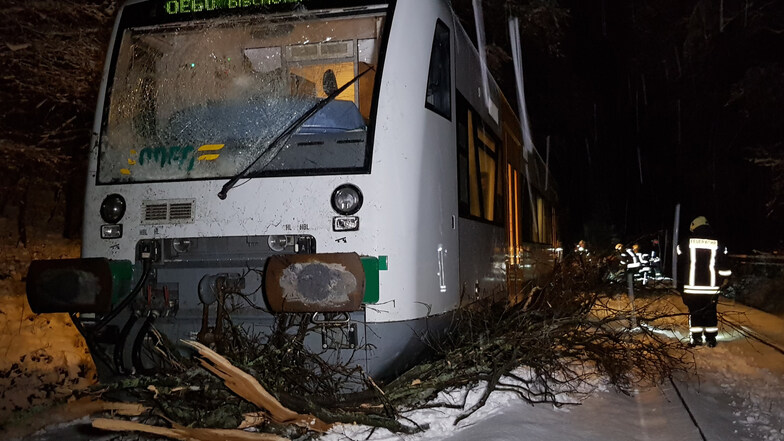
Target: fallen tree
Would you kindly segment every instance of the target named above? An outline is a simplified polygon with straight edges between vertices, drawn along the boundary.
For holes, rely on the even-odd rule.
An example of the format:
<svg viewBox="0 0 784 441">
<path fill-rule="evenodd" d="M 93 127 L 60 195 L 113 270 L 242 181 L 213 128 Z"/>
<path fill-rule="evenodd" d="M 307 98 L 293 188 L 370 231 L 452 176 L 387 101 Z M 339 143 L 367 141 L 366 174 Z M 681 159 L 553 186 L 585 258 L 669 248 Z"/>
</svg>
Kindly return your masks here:
<svg viewBox="0 0 784 441">
<path fill-rule="evenodd" d="M 172 422 L 173 430 L 182 426 L 222 429 L 249 428 L 290 438 L 315 437 L 336 423 L 357 424 L 385 428 L 394 432 L 411 433 L 426 429 L 400 416 L 403 411 L 427 407 L 458 407 L 464 410 L 456 422 L 481 408 L 494 391 L 510 391 L 529 403 L 574 404 L 558 398 L 588 393 L 597 376 L 603 376 L 621 392 L 663 381 L 675 371 L 689 367 L 688 353 L 678 341 L 660 332 L 683 315 L 650 295 L 639 297 L 632 306 L 624 297 L 614 298 L 599 294 L 610 289 L 602 283 L 602 264 L 567 258 L 546 281 L 528 285 L 523 295 L 515 295 L 516 302 L 465 308 L 455 315 L 454 330 L 441 340 L 430 342 L 434 356 L 385 385 L 377 383 L 354 365 L 332 365 L 306 350 L 301 340 L 311 325 L 304 317 L 292 314 L 280 316 L 277 330 L 262 343 L 226 321 L 232 332 L 223 332 L 226 358 L 197 343 L 188 343 L 198 350 L 200 365 L 221 379 L 206 374 L 202 368 L 192 365 L 182 373 L 130 379 L 111 386 L 104 394 L 113 399 L 120 395 L 140 401 L 154 410 L 149 421 L 154 424 Z M 469 390 L 478 386 L 483 387 L 480 399 L 472 404 L 435 401 L 441 391 Z M 176 432 L 154 432 L 171 437 Z"/>
</svg>

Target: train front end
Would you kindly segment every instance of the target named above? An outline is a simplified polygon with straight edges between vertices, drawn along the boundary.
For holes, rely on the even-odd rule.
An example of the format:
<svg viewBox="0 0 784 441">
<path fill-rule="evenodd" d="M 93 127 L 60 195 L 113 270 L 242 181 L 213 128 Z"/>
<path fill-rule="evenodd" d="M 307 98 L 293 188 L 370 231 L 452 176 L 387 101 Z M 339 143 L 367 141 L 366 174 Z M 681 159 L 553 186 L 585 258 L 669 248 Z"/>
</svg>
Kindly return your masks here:
<svg viewBox="0 0 784 441">
<path fill-rule="evenodd" d="M 161 369 L 155 346 L 166 340 L 192 339 L 220 347 L 232 323 L 250 335 L 268 334 L 285 315 L 308 325 L 307 345 L 335 362 L 353 360 L 375 374 L 389 372 L 389 364 L 368 364 L 365 308 L 379 301 L 379 275 L 388 264 L 372 220 L 383 216 L 367 197 L 378 185 L 371 175 L 374 133 L 384 48 L 391 8 L 386 3 L 350 2 L 180 0 L 176 1 L 131 1 L 123 7 L 115 27 L 98 105 L 87 187 L 81 259 L 32 262 L 28 277 L 28 297 L 34 312 L 69 312 L 86 338 L 102 377 Z"/>
</svg>

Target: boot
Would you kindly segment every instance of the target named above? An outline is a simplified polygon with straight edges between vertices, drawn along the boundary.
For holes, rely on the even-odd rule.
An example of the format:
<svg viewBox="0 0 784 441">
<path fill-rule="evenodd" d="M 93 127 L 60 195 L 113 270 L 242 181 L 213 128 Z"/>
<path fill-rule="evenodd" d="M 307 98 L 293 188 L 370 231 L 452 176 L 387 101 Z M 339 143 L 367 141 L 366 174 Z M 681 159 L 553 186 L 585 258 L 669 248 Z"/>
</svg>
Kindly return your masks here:
<svg viewBox="0 0 784 441">
<path fill-rule="evenodd" d="M 703 344 L 702 337 L 702 333 L 700 332 L 696 332 L 691 334 L 691 336 L 689 346 L 691 347 L 700 346 Z"/>
<path fill-rule="evenodd" d="M 706 340 L 707 346 L 712 348 L 716 346 L 717 344 L 716 335 L 714 334 L 706 334 Z"/>
</svg>

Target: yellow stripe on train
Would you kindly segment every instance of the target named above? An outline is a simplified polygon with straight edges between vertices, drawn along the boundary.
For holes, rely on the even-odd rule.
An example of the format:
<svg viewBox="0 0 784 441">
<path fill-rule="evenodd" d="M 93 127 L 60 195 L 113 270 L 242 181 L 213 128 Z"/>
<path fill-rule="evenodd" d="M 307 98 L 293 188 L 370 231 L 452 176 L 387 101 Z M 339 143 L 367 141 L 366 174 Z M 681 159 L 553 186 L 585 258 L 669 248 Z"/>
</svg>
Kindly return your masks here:
<svg viewBox="0 0 784 441">
<path fill-rule="evenodd" d="M 200 151 L 213 151 L 220 150 L 226 145 L 224 144 L 206 144 L 208 145 L 203 145 L 196 150 Z"/>
</svg>

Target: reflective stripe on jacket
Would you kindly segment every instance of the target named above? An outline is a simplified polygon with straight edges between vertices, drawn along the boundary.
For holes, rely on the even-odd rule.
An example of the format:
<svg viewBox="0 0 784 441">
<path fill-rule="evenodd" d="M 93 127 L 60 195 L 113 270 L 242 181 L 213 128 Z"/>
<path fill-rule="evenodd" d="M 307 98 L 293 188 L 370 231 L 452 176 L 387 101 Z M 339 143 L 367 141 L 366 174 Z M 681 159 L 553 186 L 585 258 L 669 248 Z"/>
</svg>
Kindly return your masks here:
<svg viewBox="0 0 784 441">
<path fill-rule="evenodd" d="M 719 293 L 719 285 L 717 284 L 716 269 L 716 256 L 718 248 L 718 241 L 714 239 L 702 238 L 689 238 L 689 263 L 688 278 L 684 286 L 683 292 L 689 294 L 705 294 L 712 295 Z"/>
</svg>

